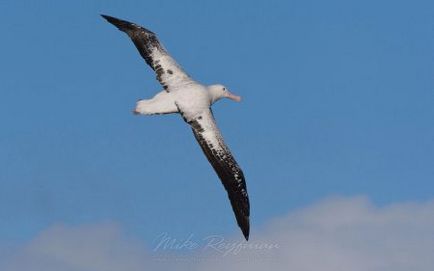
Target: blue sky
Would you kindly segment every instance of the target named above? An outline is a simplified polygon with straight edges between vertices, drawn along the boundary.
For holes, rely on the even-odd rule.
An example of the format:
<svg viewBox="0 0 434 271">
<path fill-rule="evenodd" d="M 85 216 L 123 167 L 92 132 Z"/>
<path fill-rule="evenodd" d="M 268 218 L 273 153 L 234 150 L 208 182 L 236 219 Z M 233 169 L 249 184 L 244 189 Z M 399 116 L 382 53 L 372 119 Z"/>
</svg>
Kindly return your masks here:
<svg viewBox="0 0 434 271">
<path fill-rule="evenodd" d="M 137 117 L 131 111 L 137 99 L 149 97 L 161 89 L 152 71 L 147 67 L 128 38 L 100 17 L 102 13 L 133 21 L 154 31 L 172 55 L 197 80 L 206 84 L 221 83 L 244 98 L 241 104 L 223 100 L 214 106 L 214 113 L 227 142 L 245 173 L 251 200 L 252 238 L 257 230 L 276 218 L 330 196 L 365 196 L 378 206 L 401 202 L 424 202 L 434 198 L 434 111 L 433 72 L 434 22 L 432 1 L 358 1 L 221 1 L 86 1 L 1 1 L 0 91 L 0 243 L 17 244 L 30 240 L 41 231 L 55 224 L 80 225 L 104 222 L 116 222 L 129 234 L 149 244 L 160 232 L 168 232 L 173 236 L 221 234 L 241 237 L 223 188 L 195 141 L 190 130 L 179 116 Z"/>
</svg>

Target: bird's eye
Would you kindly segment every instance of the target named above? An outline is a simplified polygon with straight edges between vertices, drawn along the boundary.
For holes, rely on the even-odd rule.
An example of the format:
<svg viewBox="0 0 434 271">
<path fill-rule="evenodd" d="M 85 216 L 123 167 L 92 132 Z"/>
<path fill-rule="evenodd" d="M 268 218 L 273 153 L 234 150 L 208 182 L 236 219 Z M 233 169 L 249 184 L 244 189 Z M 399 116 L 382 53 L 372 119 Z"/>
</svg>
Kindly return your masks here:
<svg viewBox="0 0 434 271">
<path fill-rule="evenodd" d="M 226 91 L 226 88 L 224 86 L 223 91 Z"/>
</svg>

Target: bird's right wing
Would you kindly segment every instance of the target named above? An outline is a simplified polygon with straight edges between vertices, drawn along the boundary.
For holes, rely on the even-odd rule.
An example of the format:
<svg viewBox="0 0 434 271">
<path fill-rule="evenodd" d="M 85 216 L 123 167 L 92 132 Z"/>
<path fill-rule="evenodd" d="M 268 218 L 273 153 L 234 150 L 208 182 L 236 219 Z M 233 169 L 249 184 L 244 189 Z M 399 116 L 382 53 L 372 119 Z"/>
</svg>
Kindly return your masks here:
<svg viewBox="0 0 434 271">
<path fill-rule="evenodd" d="M 224 142 L 222 137 L 213 117 L 211 110 L 207 110 L 193 120 L 187 121 L 191 126 L 196 139 L 201 147 L 208 160 L 211 164 L 219 177 L 227 192 L 238 224 L 242 231 L 247 241 L 249 236 L 249 224 L 250 206 L 244 174 L 232 155 L 229 149 Z"/>
<path fill-rule="evenodd" d="M 181 86 L 193 82 L 193 81 L 167 52 L 159 41 L 155 33 L 145 28 L 130 22 L 122 20 L 106 15 L 100 15 L 109 22 L 128 35 L 134 43 L 140 54 L 145 60 L 148 65 L 154 70 L 157 75 L 157 79 L 168 93 L 169 92 Z"/>
</svg>

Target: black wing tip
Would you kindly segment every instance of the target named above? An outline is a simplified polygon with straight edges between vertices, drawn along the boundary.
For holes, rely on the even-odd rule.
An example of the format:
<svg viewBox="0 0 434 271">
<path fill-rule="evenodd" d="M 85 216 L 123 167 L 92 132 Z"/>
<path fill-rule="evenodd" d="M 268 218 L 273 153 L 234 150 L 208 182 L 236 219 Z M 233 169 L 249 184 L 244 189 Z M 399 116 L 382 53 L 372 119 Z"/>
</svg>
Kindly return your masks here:
<svg viewBox="0 0 434 271">
<path fill-rule="evenodd" d="M 154 34 L 153 32 L 143 27 L 139 26 L 134 23 L 127 21 L 119 19 L 118 18 L 103 14 L 99 14 L 110 23 L 117 27 L 120 30 L 124 32 L 129 33 L 130 31 L 141 30 L 142 30 L 149 33 L 150 34 Z"/>
<path fill-rule="evenodd" d="M 107 15 L 103 14 L 99 14 L 110 23 L 117 27 L 120 30 L 125 32 L 137 29 L 137 26 L 133 23 L 123 20 Z"/>
<path fill-rule="evenodd" d="M 124 21 L 119 19 L 112 16 L 106 15 L 104 14 L 100 14 L 100 16 L 101 16 L 109 22 L 113 24 L 118 24 L 120 22 L 126 22 Z"/>
<path fill-rule="evenodd" d="M 247 242 L 249 239 L 249 229 L 248 228 L 245 230 L 242 229 L 243 234 Z"/>
<path fill-rule="evenodd" d="M 113 17 L 108 15 L 102 14 L 99 15 L 102 16 L 104 19 L 109 20 L 113 18 L 115 17 Z"/>
<path fill-rule="evenodd" d="M 250 206 L 249 202 L 248 197 L 245 198 L 245 202 L 240 201 L 240 199 L 229 196 L 233 211 L 234 211 L 235 216 L 237 223 L 243 234 L 247 242 L 249 240 L 250 224 Z"/>
<path fill-rule="evenodd" d="M 239 219 L 243 221 L 237 221 L 240 228 L 246 241 L 250 240 L 249 239 L 250 226 L 249 223 L 249 218 L 248 216 L 241 219 Z"/>
</svg>

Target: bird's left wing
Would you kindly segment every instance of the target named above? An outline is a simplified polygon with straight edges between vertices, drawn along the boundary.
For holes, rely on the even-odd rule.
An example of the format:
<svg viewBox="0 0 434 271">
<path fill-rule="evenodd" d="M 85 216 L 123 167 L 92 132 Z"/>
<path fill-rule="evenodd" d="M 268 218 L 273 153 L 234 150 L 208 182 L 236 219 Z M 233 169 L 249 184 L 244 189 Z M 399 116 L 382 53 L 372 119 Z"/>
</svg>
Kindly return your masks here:
<svg viewBox="0 0 434 271">
<path fill-rule="evenodd" d="M 213 117 L 211 110 L 207 110 L 193 120 L 186 120 L 191 126 L 196 139 L 200 145 L 209 162 L 210 162 L 223 184 L 228 194 L 237 222 L 243 233 L 244 237 L 248 240 L 249 234 L 249 222 L 250 208 L 248 195 L 244 175 L 241 169 L 235 160 L 230 151 L 224 142 L 220 132 Z"/>
<path fill-rule="evenodd" d="M 193 81 L 167 52 L 159 41 L 155 33 L 145 28 L 130 22 L 122 20 L 106 15 L 100 15 L 109 22 L 128 35 L 134 43 L 140 54 L 145 60 L 148 65 L 154 70 L 157 76 L 157 79 L 167 92 L 168 92 L 181 86 L 193 82 Z"/>
</svg>

